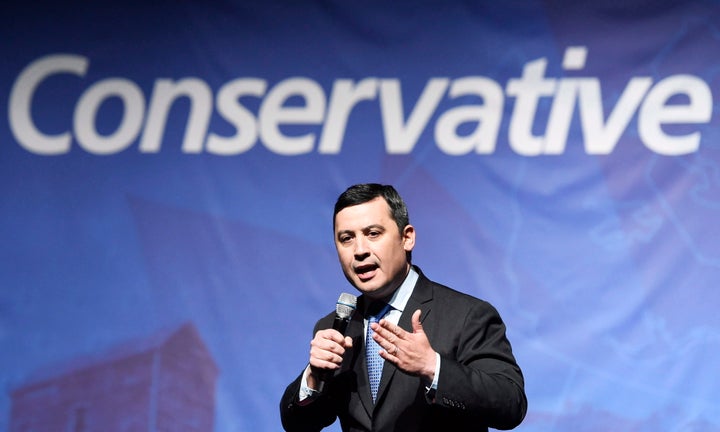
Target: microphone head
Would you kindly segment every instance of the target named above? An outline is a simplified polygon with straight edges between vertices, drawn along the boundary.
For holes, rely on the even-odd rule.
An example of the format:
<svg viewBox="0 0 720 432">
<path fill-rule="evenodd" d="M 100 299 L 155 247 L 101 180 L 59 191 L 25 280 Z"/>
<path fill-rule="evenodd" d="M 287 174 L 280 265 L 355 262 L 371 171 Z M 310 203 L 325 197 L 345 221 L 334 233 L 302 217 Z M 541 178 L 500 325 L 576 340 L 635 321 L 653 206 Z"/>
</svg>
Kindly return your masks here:
<svg viewBox="0 0 720 432">
<path fill-rule="evenodd" d="M 357 305 L 357 297 L 351 294 L 346 293 L 342 293 L 338 299 L 336 305 L 336 316 L 342 319 L 348 319 L 356 309 Z"/>
</svg>

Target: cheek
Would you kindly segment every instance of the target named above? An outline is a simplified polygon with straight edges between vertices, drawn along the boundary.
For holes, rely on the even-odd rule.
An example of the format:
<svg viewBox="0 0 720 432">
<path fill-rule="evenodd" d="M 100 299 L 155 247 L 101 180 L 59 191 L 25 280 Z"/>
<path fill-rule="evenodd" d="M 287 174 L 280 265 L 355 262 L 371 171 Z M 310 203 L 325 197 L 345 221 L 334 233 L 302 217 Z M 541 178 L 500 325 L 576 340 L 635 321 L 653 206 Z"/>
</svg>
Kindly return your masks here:
<svg viewBox="0 0 720 432">
<path fill-rule="evenodd" d="M 353 258 L 351 253 L 348 253 L 347 250 L 339 249 L 338 252 L 338 258 L 343 267 L 347 266 L 351 263 Z"/>
</svg>

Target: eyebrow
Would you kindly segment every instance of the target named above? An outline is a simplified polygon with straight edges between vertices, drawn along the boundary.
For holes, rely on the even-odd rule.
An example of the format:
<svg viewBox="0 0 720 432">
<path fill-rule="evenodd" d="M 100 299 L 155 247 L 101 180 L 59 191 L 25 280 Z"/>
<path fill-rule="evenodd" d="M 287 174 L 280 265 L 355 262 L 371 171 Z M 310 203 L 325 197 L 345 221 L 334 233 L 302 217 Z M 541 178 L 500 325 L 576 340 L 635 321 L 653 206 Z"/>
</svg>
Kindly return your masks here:
<svg viewBox="0 0 720 432">
<path fill-rule="evenodd" d="M 362 232 L 366 232 L 373 229 L 377 229 L 381 231 L 385 231 L 386 229 L 383 225 L 379 224 L 372 224 L 362 228 L 360 231 Z M 344 230 L 338 231 L 337 235 L 340 235 L 346 233 L 352 233 L 355 231 L 348 229 Z"/>
<path fill-rule="evenodd" d="M 361 231 L 368 231 L 372 229 L 378 229 L 384 232 L 385 228 L 383 225 L 377 224 L 372 224 L 368 226 L 362 229 L 364 230 Z"/>
</svg>

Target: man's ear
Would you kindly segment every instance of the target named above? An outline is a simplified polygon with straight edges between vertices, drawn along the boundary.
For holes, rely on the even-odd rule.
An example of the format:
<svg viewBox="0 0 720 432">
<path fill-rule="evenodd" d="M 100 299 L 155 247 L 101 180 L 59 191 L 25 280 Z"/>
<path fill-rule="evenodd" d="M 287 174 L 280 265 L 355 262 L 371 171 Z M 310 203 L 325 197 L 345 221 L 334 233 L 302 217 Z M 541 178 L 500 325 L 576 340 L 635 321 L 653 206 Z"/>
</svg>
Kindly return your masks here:
<svg viewBox="0 0 720 432">
<path fill-rule="evenodd" d="M 402 233 L 403 241 L 403 246 L 406 252 L 410 252 L 414 248 L 415 242 L 415 231 L 413 226 L 408 224 L 404 228 Z"/>
</svg>

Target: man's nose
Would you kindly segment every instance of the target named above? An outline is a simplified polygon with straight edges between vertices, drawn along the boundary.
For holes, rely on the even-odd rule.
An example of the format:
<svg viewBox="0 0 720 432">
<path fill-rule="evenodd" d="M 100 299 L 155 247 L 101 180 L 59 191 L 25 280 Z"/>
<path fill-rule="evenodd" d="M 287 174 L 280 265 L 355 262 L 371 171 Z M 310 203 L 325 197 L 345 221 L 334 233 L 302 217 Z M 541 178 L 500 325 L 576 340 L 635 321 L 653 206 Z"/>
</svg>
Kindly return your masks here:
<svg viewBox="0 0 720 432">
<path fill-rule="evenodd" d="M 369 249 L 368 245 L 367 240 L 364 236 L 360 236 L 356 238 L 355 245 L 354 254 L 359 257 L 361 256 L 365 256 L 369 254 Z"/>
</svg>

